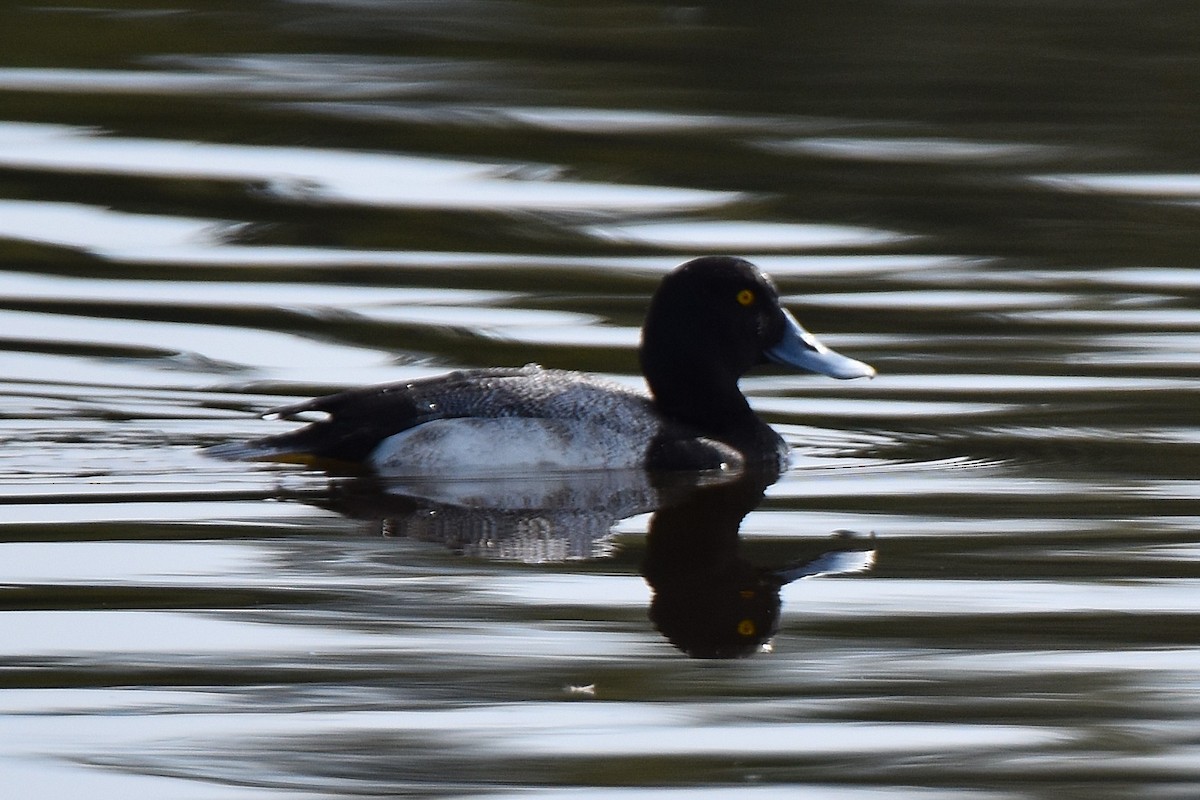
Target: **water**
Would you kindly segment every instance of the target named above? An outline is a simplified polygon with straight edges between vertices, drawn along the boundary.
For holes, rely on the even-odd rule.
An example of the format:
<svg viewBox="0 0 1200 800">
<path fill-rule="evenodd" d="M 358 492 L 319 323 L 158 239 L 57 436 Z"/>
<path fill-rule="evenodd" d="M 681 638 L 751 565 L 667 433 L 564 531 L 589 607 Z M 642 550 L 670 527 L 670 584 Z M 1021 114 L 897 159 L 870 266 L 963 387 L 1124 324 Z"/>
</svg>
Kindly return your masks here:
<svg viewBox="0 0 1200 800">
<path fill-rule="evenodd" d="M 1198 493 L 1200 105 L 1200 14 L 1192 3 L 842 3 L 832 7 L 749 5 L 307 2 L 158 5 L 127 0 L 102 6 L 4 3 L 0 91 L 0 768 L 9 797 L 309 797 L 832 798 L 1194 797 L 1198 789 Z M 637 386 L 636 329 L 660 275 L 704 251 L 747 255 L 775 276 L 790 309 L 832 346 L 879 368 L 876 380 L 848 383 L 762 371 L 743 382 L 754 404 L 793 446 L 793 467 L 772 487 L 712 486 L 671 515 L 648 515 L 638 482 L 582 486 L 573 508 L 476 513 L 429 506 L 462 485 L 423 486 L 438 497 L 383 506 L 359 487 L 298 466 L 225 463 L 204 457 L 202 446 L 283 429 L 257 413 L 316 393 L 470 366 L 540 364 L 600 372 Z M 749 657 L 692 659 L 668 610 L 706 608 L 732 596 Z M 753 597 L 704 577 L 713 568 L 756 581 Z"/>
</svg>

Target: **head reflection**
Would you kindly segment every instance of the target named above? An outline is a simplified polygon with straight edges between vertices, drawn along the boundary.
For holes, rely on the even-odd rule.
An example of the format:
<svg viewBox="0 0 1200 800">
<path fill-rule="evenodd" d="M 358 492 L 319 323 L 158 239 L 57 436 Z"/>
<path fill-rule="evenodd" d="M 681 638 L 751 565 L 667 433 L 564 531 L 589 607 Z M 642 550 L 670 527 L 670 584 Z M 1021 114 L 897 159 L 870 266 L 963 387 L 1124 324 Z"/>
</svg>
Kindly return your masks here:
<svg viewBox="0 0 1200 800">
<path fill-rule="evenodd" d="M 649 615 L 654 626 L 677 649 L 694 658 L 740 658 L 764 651 L 779 628 L 781 587 L 801 577 L 868 570 L 874 557 L 870 541 L 842 534 L 813 558 L 777 566 L 760 566 L 743 557 L 739 532 L 743 519 L 762 502 L 766 488 L 778 477 L 773 473 L 674 473 L 657 475 L 640 470 L 553 474 L 519 478 L 390 482 L 366 479 L 338 481 L 323 505 L 346 515 L 369 520 L 382 534 L 438 543 L 466 556 L 533 563 L 602 558 L 613 553 L 613 527 L 624 518 L 652 511 L 641 573 L 653 592 Z"/>
<path fill-rule="evenodd" d="M 773 477 L 746 475 L 725 484 L 699 488 L 678 504 L 660 508 L 651 519 L 643 575 L 654 591 L 649 616 L 662 635 L 681 651 L 694 658 L 740 658 L 765 650 L 778 630 L 780 615 L 780 589 L 798 578 L 824 574 L 863 571 L 874 561 L 869 545 L 848 535 L 817 557 L 779 567 L 758 566 L 740 555 L 740 527 L 745 516 L 759 505 Z"/>
</svg>

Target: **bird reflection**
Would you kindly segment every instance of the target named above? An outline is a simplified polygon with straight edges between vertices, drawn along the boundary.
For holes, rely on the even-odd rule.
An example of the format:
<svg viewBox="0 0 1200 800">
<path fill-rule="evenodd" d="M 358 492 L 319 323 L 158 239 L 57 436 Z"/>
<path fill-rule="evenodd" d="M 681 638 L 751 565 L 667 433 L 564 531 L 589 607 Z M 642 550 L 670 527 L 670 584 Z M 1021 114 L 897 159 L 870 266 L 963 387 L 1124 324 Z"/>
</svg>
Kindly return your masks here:
<svg viewBox="0 0 1200 800">
<path fill-rule="evenodd" d="M 871 542 L 844 533 L 816 557 L 778 566 L 760 566 L 742 556 L 739 530 L 745 516 L 761 503 L 766 489 L 778 476 L 773 473 L 655 474 L 640 470 L 537 475 L 523 478 L 397 481 L 358 478 L 337 482 L 323 505 L 345 515 L 368 520 L 383 534 L 439 543 L 468 556 L 531 563 L 601 558 L 613 553 L 613 528 L 622 519 L 652 511 L 642 572 L 653 593 L 649 615 L 656 628 L 676 648 L 694 658 L 739 658 L 766 650 L 779 627 L 781 587 L 802 577 L 869 570 L 874 556 Z"/>
<path fill-rule="evenodd" d="M 769 481 L 765 476 L 749 475 L 725 484 L 703 488 L 691 493 L 684 502 L 660 508 L 651 519 L 642 573 L 654 591 L 649 616 L 660 632 L 681 651 L 696 658 L 740 658 L 763 650 L 778 631 L 781 587 L 801 577 L 866 570 L 873 562 L 874 551 L 847 535 L 837 547 L 813 559 L 774 568 L 756 565 L 740 555 L 740 526 L 745 516 L 760 504 Z"/>
</svg>

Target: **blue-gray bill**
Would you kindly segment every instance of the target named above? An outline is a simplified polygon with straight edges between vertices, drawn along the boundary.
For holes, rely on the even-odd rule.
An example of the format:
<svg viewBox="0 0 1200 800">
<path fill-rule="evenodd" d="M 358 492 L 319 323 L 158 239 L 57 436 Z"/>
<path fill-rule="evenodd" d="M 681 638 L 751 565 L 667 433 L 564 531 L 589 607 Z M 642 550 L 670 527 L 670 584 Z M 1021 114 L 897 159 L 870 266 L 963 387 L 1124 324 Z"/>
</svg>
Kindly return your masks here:
<svg viewBox="0 0 1200 800">
<path fill-rule="evenodd" d="M 791 313 L 785 310 L 784 314 L 788 323 L 782 340 L 764 353 L 771 361 L 839 379 L 848 379 L 864 377 L 873 377 L 876 373 L 875 369 L 866 363 L 841 355 L 823 344 L 801 326 Z"/>
</svg>

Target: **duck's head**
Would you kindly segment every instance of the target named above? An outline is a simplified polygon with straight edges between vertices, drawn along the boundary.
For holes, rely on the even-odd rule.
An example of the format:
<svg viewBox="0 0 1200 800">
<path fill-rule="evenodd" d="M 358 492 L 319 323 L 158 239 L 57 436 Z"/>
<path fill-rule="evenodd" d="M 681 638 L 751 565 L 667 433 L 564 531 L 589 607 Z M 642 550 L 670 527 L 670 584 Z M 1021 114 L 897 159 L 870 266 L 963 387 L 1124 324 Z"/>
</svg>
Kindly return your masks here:
<svg viewBox="0 0 1200 800">
<path fill-rule="evenodd" d="M 808 333 L 779 302 L 779 294 L 772 281 L 748 260 L 724 256 L 706 256 L 686 262 L 665 277 L 651 301 L 643 329 L 640 355 L 644 374 L 657 400 L 673 405 L 687 401 L 687 393 L 703 392 L 723 394 L 733 391 L 743 403 L 736 381 L 753 366 L 771 362 L 841 379 L 874 376 L 875 370 L 869 365 L 834 352 Z"/>
</svg>

